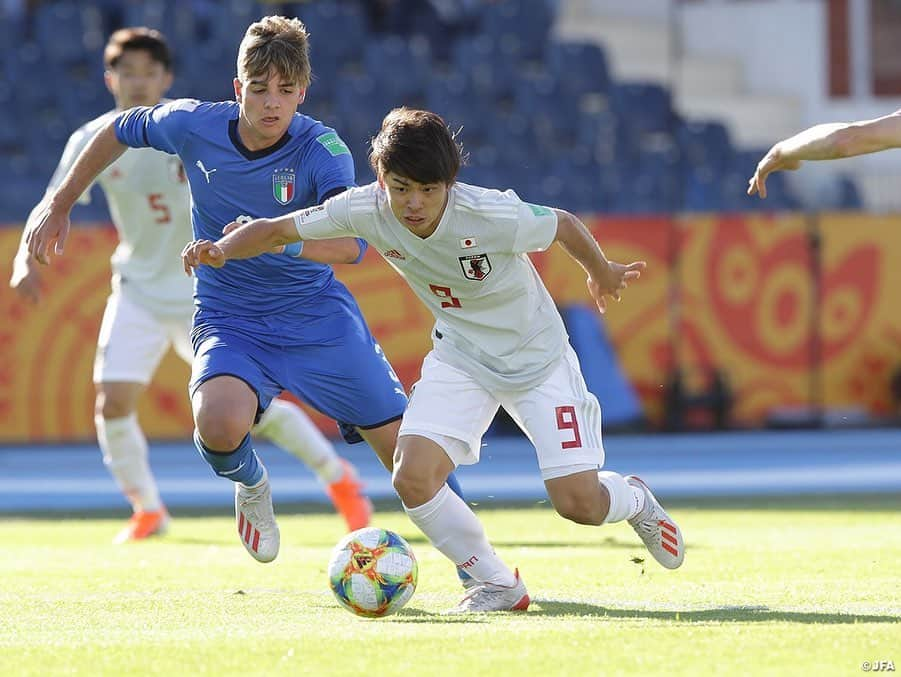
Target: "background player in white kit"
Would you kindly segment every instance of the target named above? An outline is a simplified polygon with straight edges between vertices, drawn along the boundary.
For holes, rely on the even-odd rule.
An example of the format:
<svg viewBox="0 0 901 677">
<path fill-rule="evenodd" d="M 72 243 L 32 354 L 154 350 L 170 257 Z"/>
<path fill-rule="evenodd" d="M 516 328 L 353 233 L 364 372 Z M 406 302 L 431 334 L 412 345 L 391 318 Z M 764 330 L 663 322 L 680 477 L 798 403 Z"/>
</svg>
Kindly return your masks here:
<svg viewBox="0 0 901 677">
<path fill-rule="evenodd" d="M 586 227 L 569 212 L 525 203 L 514 194 L 455 183 L 463 152 L 442 119 L 434 113 L 398 108 L 385 117 L 369 157 L 379 181 L 335 197 L 318 206 L 275 219 L 256 220 L 245 225 L 229 224 L 226 236 L 214 243 L 201 239 L 184 248 L 185 271 L 202 264 L 221 266 L 229 259 L 253 257 L 277 246 L 301 240 L 354 236 L 368 240 L 403 277 L 436 317 L 432 351 L 427 355 L 400 428 L 392 480 L 410 518 L 442 553 L 480 582 L 453 611 L 458 612 L 524 610 L 530 602 L 524 583 L 494 552 L 476 515 L 443 485 L 455 465 L 477 463 L 482 436 L 502 405 L 533 442 L 548 494 L 558 513 L 574 522 L 593 525 L 628 520 L 657 561 L 669 569 L 678 568 L 685 557 L 681 532 L 640 478 L 598 470 L 604 461 L 599 403 L 586 386 L 557 309 L 526 253 L 543 250 L 556 241 L 587 271 L 589 293 L 604 313 L 607 295 L 619 300 L 620 292 L 645 269 L 644 261 L 625 265 L 608 261 Z"/>
<path fill-rule="evenodd" d="M 192 282 L 183 275 L 179 255 L 185 243 L 191 240 L 190 195 L 178 158 L 152 149 L 131 149 L 104 170 L 99 179 L 121 241 L 112 258 L 112 293 L 108 300 L 100 332 L 93 377 L 96 385 L 95 422 L 104 462 L 132 506 L 134 516 L 114 540 L 118 542 L 140 539 L 165 531 L 169 519 L 148 462 L 148 444 L 135 415 L 137 402 L 170 344 L 189 363 L 193 357 L 190 336 L 193 301 Z M 48 196 L 62 180 L 81 151 L 116 112 L 136 106 L 157 105 L 172 82 L 171 59 L 167 44 L 159 31 L 140 27 L 117 30 L 110 38 L 104 52 L 105 81 L 116 102 L 116 109 L 82 126 L 70 138 L 48 188 Z M 368 525 L 372 510 L 351 465 L 336 454 L 334 448 L 298 406 L 281 400 L 273 400 L 254 430 L 303 460 L 317 475 L 351 530 Z M 20 245 L 10 285 L 37 304 L 43 291 L 36 263 Z M 317 260 L 317 250 L 306 248 L 303 256 Z M 80 201 L 90 200 L 87 191 Z M 29 218 L 36 219 L 37 207 Z"/>
</svg>

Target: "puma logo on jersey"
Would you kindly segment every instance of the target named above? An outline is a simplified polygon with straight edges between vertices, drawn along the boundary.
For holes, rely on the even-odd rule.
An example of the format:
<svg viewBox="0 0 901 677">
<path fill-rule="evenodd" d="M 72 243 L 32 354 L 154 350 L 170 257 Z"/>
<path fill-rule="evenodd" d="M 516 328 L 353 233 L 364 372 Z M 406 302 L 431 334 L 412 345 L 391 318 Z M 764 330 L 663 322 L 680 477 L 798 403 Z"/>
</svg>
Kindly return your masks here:
<svg viewBox="0 0 901 677">
<path fill-rule="evenodd" d="M 214 169 L 207 170 L 201 160 L 197 160 L 195 164 L 203 173 L 208 184 L 210 183 L 210 175 L 218 170 L 214 168 Z"/>
</svg>

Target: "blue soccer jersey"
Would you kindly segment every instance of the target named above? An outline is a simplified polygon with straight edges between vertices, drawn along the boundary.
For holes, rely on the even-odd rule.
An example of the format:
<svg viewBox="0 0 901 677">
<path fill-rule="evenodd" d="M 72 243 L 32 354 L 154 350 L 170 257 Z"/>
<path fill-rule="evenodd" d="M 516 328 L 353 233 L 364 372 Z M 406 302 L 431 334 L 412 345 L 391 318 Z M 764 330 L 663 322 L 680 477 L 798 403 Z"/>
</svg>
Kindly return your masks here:
<svg viewBox="0 0 901 677">
<path fill-rule="evenodd" d="M 276 217 L 304 207 L 318 205 L 329 192 L 355 185 L 352 155 L 335 131 L 308 117 L 296 113 L 286 135 L 272 147 L 252 152 L 242 144 L 237 131 L 239 105 L 235 102 L 208 103 L 182 99 L 151 107 L 130 109 L 118 117 L 116 133 L 121 143 L 135 147 L 149 146 L 181 157 L 191 189 L 194 239 L 218 240 L 225 225 L 241 218 Z M 282 255 L 266 255 L 252 259 L 231 262 L 221 269 L 206 267 L 197 270 L 196 295 L 204 309 L 263 316 L 309 308 L 307 302 L 334 283 L 330 266 Z"/>
<path fill-rule="evenodd" d="M 270 254 L 251 259 L 227 262 L 222 268 L 202 267 L 196 271 L 192 391 L 205 381 L 221 374 L 242 378 L 258 394 L 261 412 L 285 388 L 336 420 L 365 428 L 378 426 L 401 416 L 406 403 L 403 389 L 370 333 L 352 296 L 333 274 L 329 266 L 281 254 Z M 226 224 L 247 218 L 274 217 L 320 203 L 328 193 L 354 185 L 354 166 L 350 152 L 335 131 L 306 116 L 296 114 L 285 135 L 271 147 L 254 152 L 246 148 L 238 135 L 239 104 L 231 102 L 210 103 L 184 99 L 153 106 L 130 109 L 116 119 L 116 135 L 120 142 L 133 147 L 151 147 L 180 156 L 191 188 L 194 239 L 218 240 Z"/>
</svg>

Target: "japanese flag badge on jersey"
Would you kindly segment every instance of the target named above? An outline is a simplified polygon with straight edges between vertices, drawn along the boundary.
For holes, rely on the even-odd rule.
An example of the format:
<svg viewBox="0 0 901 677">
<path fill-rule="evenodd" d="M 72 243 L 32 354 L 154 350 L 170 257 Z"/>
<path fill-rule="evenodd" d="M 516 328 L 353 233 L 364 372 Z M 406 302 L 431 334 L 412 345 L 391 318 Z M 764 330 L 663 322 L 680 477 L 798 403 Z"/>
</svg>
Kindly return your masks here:
<svg viewBox="0 0 901 677">
<path fill-rule="evenodd" d="M 460 240 L 460 247 L 463 249 L 474 248 L 477 244 L 477 240 L 473 237 L 467 237 Z"/>
</svg>

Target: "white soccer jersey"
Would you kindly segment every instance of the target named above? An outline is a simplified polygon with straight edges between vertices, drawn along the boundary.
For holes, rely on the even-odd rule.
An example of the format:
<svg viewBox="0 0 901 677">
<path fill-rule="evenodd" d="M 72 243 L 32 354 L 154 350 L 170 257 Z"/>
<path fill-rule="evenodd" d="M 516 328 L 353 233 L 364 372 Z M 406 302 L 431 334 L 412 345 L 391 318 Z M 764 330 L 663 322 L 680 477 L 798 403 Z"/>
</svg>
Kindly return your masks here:
<svg viewBox="0 0 901 677">
<path fill-rule="evenodd" d="M 556 239 L 557 214 L 547 208 L 523 202 L 513 191 L 503 192 L 457 183 L 451 188 L 446 209 L 434 233 L 424 240 L 410 232 L 393 215 L 383 190 L 375 183 L 349 190 L 320 206 L 299 212 L 294 218 L 299 235 L 306 240 L 353 235 L 367 240 L 400 273 L 437 319 L 433 339 L 435 350 L 443 360 L 471 374 L 488 389 L 513 390 L 529 388 L 545 380 L 566 351 L 567 337 L 561 316 L 526 252 L 544 250 Z"/>
<path fill-rule="evenodd" d="M 106 195 L 112 221 L 121 240 L 111 259 L 114 274 L 113 285 L 132 300 L 154 313 L 168 316 L 190 314 L 192 310 L 193 282 L 184 272 L 180 255 L 184 245 L 192 239 L 190 212 L 190 191 L 182 173 L 178 158 L 153 149 L 129 149 L 96 179 Z M 69 139 L 61 159 L 48 187 L 50 192 L 60 184 L 82 150 L 100 130 L 118 111 L 111 111 L 77 129 Z M 89 190 L 78 201 L 83 204 L 90 202 Z"/>
</svg>

